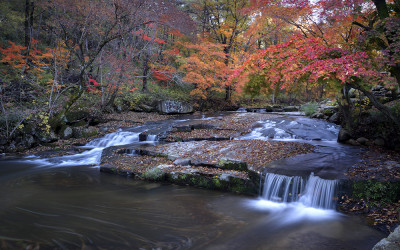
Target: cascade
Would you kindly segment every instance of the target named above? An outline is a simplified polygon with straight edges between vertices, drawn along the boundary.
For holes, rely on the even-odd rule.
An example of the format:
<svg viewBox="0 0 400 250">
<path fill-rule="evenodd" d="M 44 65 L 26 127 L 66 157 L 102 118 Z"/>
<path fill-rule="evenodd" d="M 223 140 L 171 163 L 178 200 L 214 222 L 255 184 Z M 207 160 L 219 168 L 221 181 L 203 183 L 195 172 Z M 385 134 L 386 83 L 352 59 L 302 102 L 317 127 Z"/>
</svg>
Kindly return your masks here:
<svg viewBox="0 0 400 250">
<path fill-rule="evenodd" d="M 303 186 L 303 179 L 298 176 L 293 176 L 293 177 L 275 174 L 267 173 L 265 177 L 265 180 L 263 192 L 263 198 L 267 200 L 275 201 L 280 202 L 293 202 L 298 200 L 298 195 L 302 192 Z"/>
<path fill-rule="evenodd" d="M 307 181 L 303 180 L 303 178 L 299 176 L 287 176 L 271 173 L 267 173 L 265 176 L 264 186 L 262 196 L 263 199 L 277 202 L 299 202 L 308 207 L 320 208 L 325 209 L 330 209 L 334 208 L 334 204 L 335 188 L 337 184 L 337 180 L 325 180 L 311 173 Z"/>
<path fill-rule="evenodd" d="M 135 133 L 126 131 L 119 131 L 117 132 L 108 134 L 102 138 L 98 138 L 86 144 L 85 147 L 94 148 L 103 148 L 111 146 L 123 145 L 131 143 L 138 140 L 139 133 Z"/>
<path fill-rule="evenodd" d="M 148 134 L 146 137 L 146 141 L 153 142 L 158 141 L 158 136 L 156 135 Z"/>
<path fill-rule="evenodd" d="M 98 138 L 86 144 L 83 148 L 88 148 L 89 150 L 83 152 L 78 154 L 56 157 L 45 159 L 33 159 L 28 161 L 33 163 L 37 163 L 43 166 L 66 166 L 89 165 L 95 165 L 99 164 L 101 157 L 102 152 L 104 148 L 112 146 L 124 145 L 139 141 L 139 134 L 141 134 L 137 132 L 121 131 L 116 132 L 108 134 L 102 138 Z"/>
</svg>

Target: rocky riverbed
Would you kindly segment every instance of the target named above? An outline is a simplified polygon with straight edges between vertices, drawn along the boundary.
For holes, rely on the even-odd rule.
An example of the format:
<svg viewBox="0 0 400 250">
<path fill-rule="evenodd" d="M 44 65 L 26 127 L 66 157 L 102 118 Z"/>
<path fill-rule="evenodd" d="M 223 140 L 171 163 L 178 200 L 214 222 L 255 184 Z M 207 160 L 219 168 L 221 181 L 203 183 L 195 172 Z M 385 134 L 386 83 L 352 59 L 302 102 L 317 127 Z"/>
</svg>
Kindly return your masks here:
<svg viewBox="0 0 400 250">
<path fill-rule="evenodd" d="M 249 194 L 259 194 L 260 173 L 264 170 L 266 165 L 277 160 L 290 158 L 297 155 L 307 155 L 315 150 L 315 147 L 307 143 L 292 142 L 288 141 L 256 140 L 251 139 L 236 141 L 230 139 L 244 135 L 261 124 L 257 121 L 273 120 L 279 116 L 275 114 L 267 113 L 232 113 L 221 116 L 217 115 L 212 116 L 199 113 L 185 117 L 147 113 L 130 113 L 107 115 L 106 123 L 102 123 L 93 128 L 98 132 L 97 136 L 116 131 L 118 128 L 137 126 L 152 122 L 182 119 L 179 124 L 169 125 L 165 122 L 162 129 L 153 126 L 151 130 L 145 131 L 139 136 L 144 142 L 150 135 L 162 141 L 160 145 L 126 145 L 106 148 L 103 152 L 101 163 L 101 171 L 120 174 L 153 181 L 163 181 L 183 185 L 191 185 L 204 188 L 230 191 Z M 398 165 L 400 157 L 392 151 L 388 151 L 375 147 L 365 147 L 361 160 L 352 166 L 346 173 L 348 178 L 355 181 L 378 181 L 390 183 L 398 183 L 400 169 Z M 354 197 L 344 197 L 341 201 L 341 211 L 351 213 L 362 213 L 367 215 L 372 224 L 383 230 L 392 231 L 398 223 L 398 215 L 399 203 L 375 204 L 371 207 L 372 200 L 367 200 Z M 92 136 L 85 138 L 70 138 L 40 146 L 25 152 L 29 155 L 42 152 L 46 157 L 69 154 L 74 154 L 83 150 L 75 147 L 83 145 L 96 137 Z"/>
</svg>

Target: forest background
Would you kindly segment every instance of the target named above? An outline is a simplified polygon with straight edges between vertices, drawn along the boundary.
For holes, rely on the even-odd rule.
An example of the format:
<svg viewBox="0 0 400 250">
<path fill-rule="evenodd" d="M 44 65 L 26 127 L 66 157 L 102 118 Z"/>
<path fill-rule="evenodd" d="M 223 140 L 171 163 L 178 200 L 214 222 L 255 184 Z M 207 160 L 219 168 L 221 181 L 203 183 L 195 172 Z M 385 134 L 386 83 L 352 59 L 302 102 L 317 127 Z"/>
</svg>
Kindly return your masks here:
<svg viewBox="0 0 400 250">
<path fill-rule="evenodd" d="M 262 105 L 278 103 L 299 105 L 312 101 L 329 100 L 340 109 L 342 126 L 355 136 L 383 137 L 389 147 L 400 149 L 400 105 L 398 101 L 400 78 L 400 0 L 283 0 L 279 1 L 259 0 L 84 0 L 1 0 L 0 5 L 0 143 L 4 151 L 17 140 L 26 147 L 34 145 L 35 139 L 47 143 L 62 133 L 66 123 L 74 119 L 89 125 L 97 122 L 104 113 L 128 111 L 152 111 L 157 102 L 164 100 L 176 100 L 190 103 L 198 110 L 217 109 L 221 110 L 234 109 L 242 105 Z M 376 96 L 372 90 L 385 88 L 385 96 Z"/>
</svg>

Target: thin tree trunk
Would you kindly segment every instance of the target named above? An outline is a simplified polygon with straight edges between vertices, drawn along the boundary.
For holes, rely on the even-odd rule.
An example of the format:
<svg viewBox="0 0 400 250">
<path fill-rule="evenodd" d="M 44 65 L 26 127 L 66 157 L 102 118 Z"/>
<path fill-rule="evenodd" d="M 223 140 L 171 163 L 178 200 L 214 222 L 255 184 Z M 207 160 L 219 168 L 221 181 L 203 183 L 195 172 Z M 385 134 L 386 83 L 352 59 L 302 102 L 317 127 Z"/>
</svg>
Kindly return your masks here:
<svg viewBox="0 0 400 250">
<path fill-rule="evenodd" d="M 147 78 L 149 67 L 148 63 L 149 59 L 148 56 L 149 56 L 147 52 L 146 51 L 143 63 L 143 79 L 142 92 L 146 92 L 148 91 L 147 86 Z"/>
</svg>

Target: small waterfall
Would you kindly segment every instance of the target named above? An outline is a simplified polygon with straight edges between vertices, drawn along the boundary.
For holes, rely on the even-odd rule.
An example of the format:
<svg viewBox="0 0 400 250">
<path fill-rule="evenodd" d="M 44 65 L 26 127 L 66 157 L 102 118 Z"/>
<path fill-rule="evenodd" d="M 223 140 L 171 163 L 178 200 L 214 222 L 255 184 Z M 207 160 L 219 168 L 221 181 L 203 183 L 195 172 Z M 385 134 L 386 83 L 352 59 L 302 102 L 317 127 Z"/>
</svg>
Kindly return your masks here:
<svg viewBox="0 0 400 250">
<path fill-rule="evenodd" d="M 101 138 L 94 139 L 94 140 L 86 144 L 85 147 L 102 148 L 108 147 L 111 146 L 123 145 L 131 143 L 135 141 L 138 141 L 139 135 L 139 133 L 134 133 L 126 131 L 119 131 L 114 133 L 108 134 L 105 136 Z"/>
<path fill-rule="evenodd" d="M 148 141 L 153 142 L 158 141 L 158 136 L 156 135 L 148 134 L 146 137 L 146 141 Z"/>
<path fill-rule="evenodd" d="M 278 202 L 299 202 L 308 207 L 320 208 L 325 209 L 330 209 L 334 208 L 334 203 L 335 189 L 337 182 L 336 180 L 325 180 L 311 174 L 306 182 L 301 176 L 287 176 L 270 173 L 266 173 L 262 197 L 263 199 Z"/>
<path fill-rule="evenodd" d="M 299 200 L 299 194 L 302 193 L 303 187 L 304 187 L 302 178 L 298 176 L 291 177 L 277 174 L 267 173 L 265 178 L 265 182 L 263 192 L 263 198 L 269 200 L 279 202 L 293 202 Z"/>
<path fill-rule="evenodd" d="M 337 184 L 337 180 L 325 180 L 311 173 L 306 186 L 304 194 L 301 196 L 300 201 L 307 206 L 319 208 L 334 208 L 333 198 L 335 194 L 335 188 Z"/>
<path fill-rule="evenodd" d="M 39 164 L 43 166 L 47 165 L 56 166 L 97 165 L 100 161 L 102 152 L 104 148 L 112 146 L 116 146 L 130 144 L 138 141 L 139 137 L 139 133 L 124 131 L 120 131 L 113 133 L 109 134 L 101 138 L 94 139 L 94 140 L 86 144 L 83 148 L 88 148 L 89 150 L 76 154 L 50 158 L 46 159 L 36 159 L 30 160 L 30 162 Z"/>
</svg>

